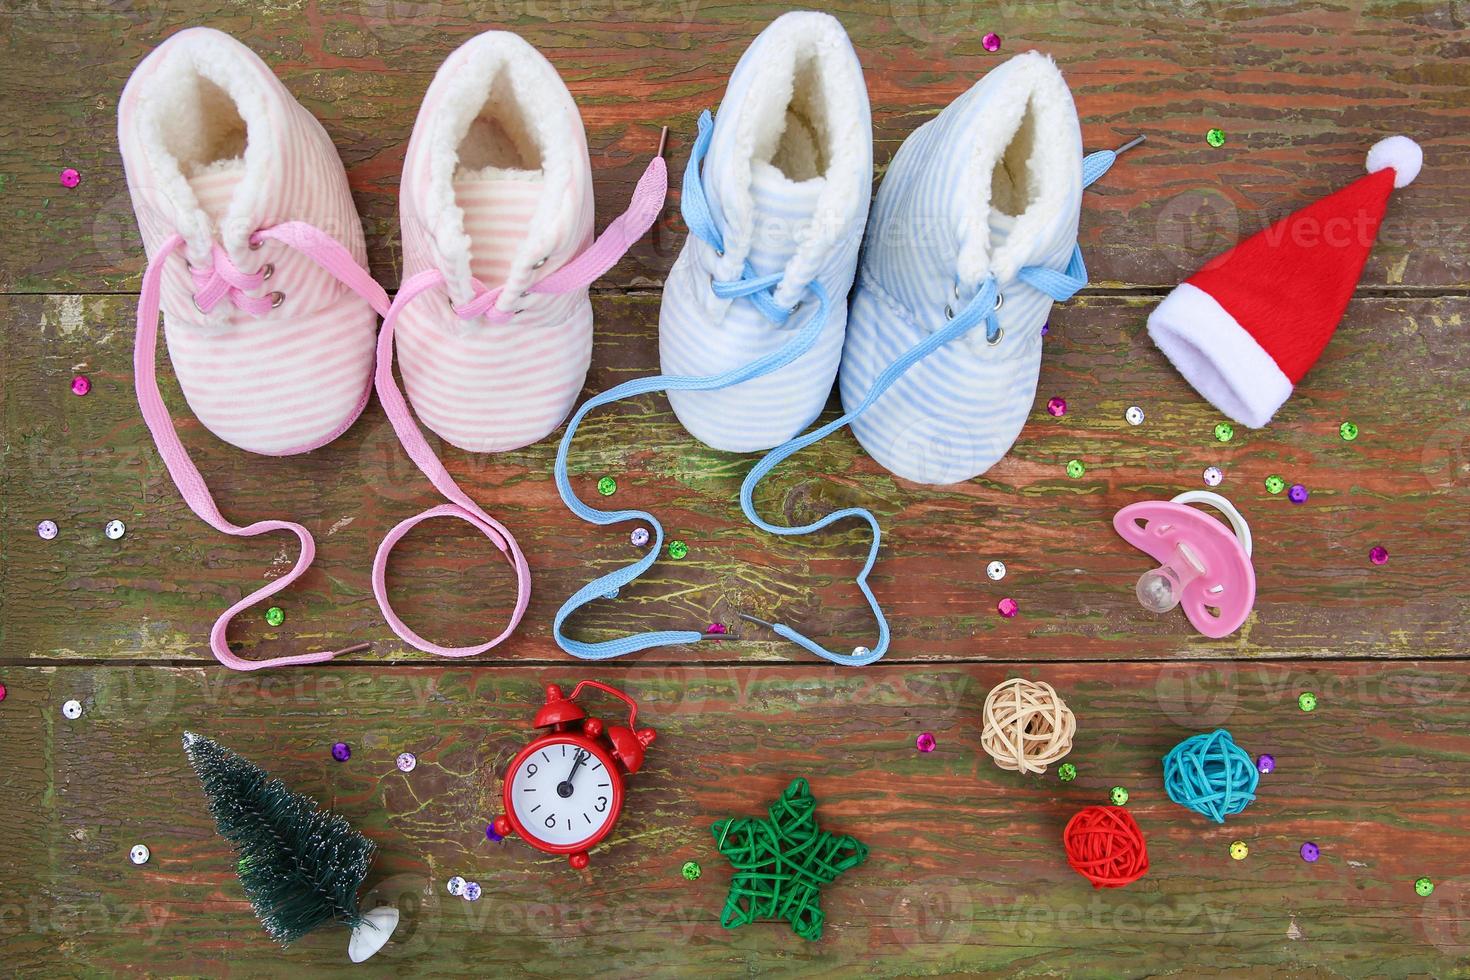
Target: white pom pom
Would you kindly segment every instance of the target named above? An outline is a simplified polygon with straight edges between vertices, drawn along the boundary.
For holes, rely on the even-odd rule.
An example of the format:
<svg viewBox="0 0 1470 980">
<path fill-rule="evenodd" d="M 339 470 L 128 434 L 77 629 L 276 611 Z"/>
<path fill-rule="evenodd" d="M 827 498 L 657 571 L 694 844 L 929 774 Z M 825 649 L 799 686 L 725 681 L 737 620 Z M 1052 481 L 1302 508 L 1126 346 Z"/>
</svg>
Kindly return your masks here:
<svg viewBox="0 0 1470 980">
<path fill-rule="evenodd" d="M 1421 169 L 1423 161 L 1423 149 L 1414 141 L 1404 135 L 1396 135 L 1381 140 L 1372 147 L 1367 155 L 1366 168 L 1368 173 L 1375 173 L 1387 167 L 1393 168 L 1395 172 L 1394 187 L 1399 188 L 1407 186 L 1416 178 Z"/>
</svg>

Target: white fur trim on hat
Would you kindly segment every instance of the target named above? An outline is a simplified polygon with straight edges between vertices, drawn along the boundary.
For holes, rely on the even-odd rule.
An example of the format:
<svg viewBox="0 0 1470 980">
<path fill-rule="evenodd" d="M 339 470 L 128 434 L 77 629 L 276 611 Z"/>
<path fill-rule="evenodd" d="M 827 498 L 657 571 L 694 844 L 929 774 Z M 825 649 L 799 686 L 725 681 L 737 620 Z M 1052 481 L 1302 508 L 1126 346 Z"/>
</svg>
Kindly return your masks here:
<svg viewBox="0 0 1470 980">
<path fill-rule="evenodd" d="M 1176 287 L 1148 318 L 1148 334 L 1184 377 L 1215 407 L 1232 419 L 1253 428 L 1263 428 L 1292 392 L 1292 383 L 1265 349 L 1212 296 L 1187 282 Z"/>
<path fill-rule="evenodd" d="M 1384 139 L 1375 144 L 1367 154 L 1366 169 L 1368 173 L 1375 173 L 1387 167 L 1393 168 L 1395 172 L 1394 188 L 1402 188 L 1413 182 L 1421 170 L 1423 159 L 1423 150 L 1414 140 L 1402 135 L 1395 135 Z"/>
</svg>

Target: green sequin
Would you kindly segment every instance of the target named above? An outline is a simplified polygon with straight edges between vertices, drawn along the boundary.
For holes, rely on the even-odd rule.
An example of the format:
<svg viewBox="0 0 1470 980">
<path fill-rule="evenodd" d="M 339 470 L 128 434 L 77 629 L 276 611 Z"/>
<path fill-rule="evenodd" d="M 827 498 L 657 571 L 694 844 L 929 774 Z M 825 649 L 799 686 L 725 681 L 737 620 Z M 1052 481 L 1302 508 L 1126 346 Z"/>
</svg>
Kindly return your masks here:
<svg viewBox="0 0 1470 980">
<path fill-rule="evenodd" d="M 1269 475 L 1265 481 L 1265 487 L 1270 494 L 1280 494 L 1285 488 L 1285 482 L 1279 475 Z"/>
<path fill-rule="evenodd" d="M 698 879 L 701 875 L 701 869 L 699 865 L 691 860 L 682 865 L 681 872 L 684 878 L 691 881 Z"/>
<path fill-rule="evenodd" d="M 1077 775 L 1077 770 L 1074 764 L 1068 763 L 1063 763 L 1058 770 L 1058 776 L 1063 781 L 1069 782 L 1075 779 Z"/>
<path fill-rule="evenodd" d="M 1345 441 L 1353 441 L 1359 436 L 1359 427 L 1354 423 L 1350 421 L 1345 421 L 1340 424 L 1339 431 L 1341 438 Z"/>
<path fill-rule="evenodd" d="M 688 545 L 681 540 L 674 540 L 669 543 L 668 548 L 668 553 L 670 557 L 676 560 L 680 560 L 687 556 L 689 549 Z"/>
<path fill-rule="evenodd" d="M 1226 134 L 1221 128 L 1210 128 L 1206 134 L 1206 141 L 1212 147 L 1218 148 L 1224 145 L 1226 141 Z"/>
<path fill-rule="evenodd" d="M 279 606 L 273 606 L 268 608 L 265 614 L 266 622 L 273 627 L 277 627 L 283 624 L 285 617 L 284 611 Z"/>
<path fill-rule="evenodd" d="M 1433 881 L 1427 877 L 1421 877 L 1415 881 L 1414 885 L 1416 893 L 1422 897 L 1426 897 L 1432 894 L 1435 887 Z"/>
<path fill-rule="evenodd" d="M 1114 786 L 1110 792 L 1110 799 L 1113 804 L 1119 806 L 1125 805 L 1129 799 L 1129 794 L 1125 787 L 1119 786 Z"/>
<path fill-rule="evenodd" d="M 1085 474 L 1086 470 L 1085 465 L 1079 460 L 1073 459 L 1066 464 L 1066 472 L 1069 477 L 1075 479 L 1081 478 Z"/>
<path fill-rule="evenodd" d="M 598 481 L 597 488 L 600 495 L 607 496 L 611 496 L 616 492 L 617 486 L 616 480 L 610 476 L 604 476 Z"/>
<path fill-rule="evenodd" d="M 1299 696 L 1298 703 L 1301 710 L 1305 712 L 1313 712 L 1317 706 L 1317 697 L 1311 692 L 1302 692 Z"/>
<path fill-rule="evenodd" d="M 1220 422 L 1214 428 L 1214 436 L 1216 440 L 1222 443 L 1228 442 L 1232 440 L 1234 435 L 1234 428 L 1229 422 Z"/>
</svg>

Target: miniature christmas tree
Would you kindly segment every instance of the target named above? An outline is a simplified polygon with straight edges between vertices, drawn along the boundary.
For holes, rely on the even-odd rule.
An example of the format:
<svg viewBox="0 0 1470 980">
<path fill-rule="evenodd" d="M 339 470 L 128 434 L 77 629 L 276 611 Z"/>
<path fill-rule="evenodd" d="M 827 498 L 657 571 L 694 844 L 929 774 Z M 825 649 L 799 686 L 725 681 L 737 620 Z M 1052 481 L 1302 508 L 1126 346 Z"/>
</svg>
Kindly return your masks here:
<svg viewBox="0 0 1470 980">
<path fill-rule="evenodd" d="M 357 894 L 372 861 L 375 845 L 340 816 L 322 809 L 310 797 L 295 793 L 252 763 L 210 739 L 186 731 L 183 737 L 184 751 L 202 783 L 219 833 L 232 843 L 239 855 L 237 872 L 253 908 L 269 935 L 285 947 L 326 922 L 335 920 L 353 930 L 348 953 L 358 963 L 384 945 L 399 920 L 396 908 L 378 908 L 366 913 L 359 911 Z"/>
</svg>

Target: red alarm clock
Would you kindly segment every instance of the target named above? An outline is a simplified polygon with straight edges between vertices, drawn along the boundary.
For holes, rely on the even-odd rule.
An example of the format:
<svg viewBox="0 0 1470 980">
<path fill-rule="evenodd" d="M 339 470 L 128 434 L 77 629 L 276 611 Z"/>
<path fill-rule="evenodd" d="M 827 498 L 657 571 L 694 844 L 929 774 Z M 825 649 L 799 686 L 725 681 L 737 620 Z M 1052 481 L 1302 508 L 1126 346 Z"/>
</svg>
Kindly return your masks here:
<svg viewBox="0 0 1470 980">
<path fill-rule="evenodd" d="M 624 798 L 624 776 L 640 770 L 647 747 L 656 739 L 653 728 L 636 729 L 637 704 L 627 693 L 593 680 L 580 681 L 567 698 L 556 684 L 546 686 L 546 701 L 535 717 L 534 727 L 549 730 L 531 742 L 512 760 L 504 778 L 503 799 L 506 813 L 493 821 L 493 828 L 501 837 L 516 833 L 530 845 L 547 853 L 567 855 L 572 868 L 585 868 L 589 861 L 588 850 L 606 837 L 619 816 Z M 629 707 L 628 725 L 604 725 L 598 718 L 590 717 L 574 701 L 585 686 L 595 688 L 623 700 Z"/>
</svg>

